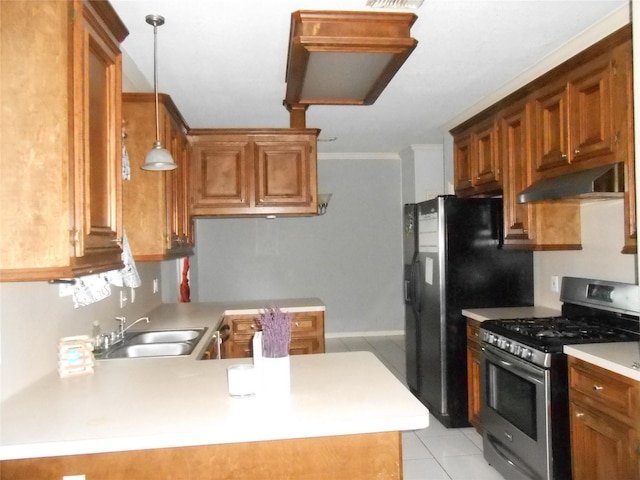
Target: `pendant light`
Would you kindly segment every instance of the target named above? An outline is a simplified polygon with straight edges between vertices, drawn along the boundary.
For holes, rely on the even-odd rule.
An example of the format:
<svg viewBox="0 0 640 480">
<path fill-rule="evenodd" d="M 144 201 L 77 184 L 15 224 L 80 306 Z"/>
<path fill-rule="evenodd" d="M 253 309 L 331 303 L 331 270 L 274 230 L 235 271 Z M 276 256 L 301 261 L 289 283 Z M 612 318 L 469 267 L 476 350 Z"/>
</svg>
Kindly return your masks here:
<svg viewBox="0 0 640 480">
<path fill-rule="evenodd" d="M 141 168 L 144 170 L 155 171 L 175 170 L 177 166 L 168 150 L 164 147 L 160 141 L 159 116 L 158 87 L 158 70 L 157 65 L 158 61 L 157 50 L 157 27 L 165 23 L 164 17 L 157 15 L 146 15 L 146 22 L 154 27 L 154 81 L 155 103 L 156 139 L 151 150 L 146 155 L 144 163 Z"/>
</svg>

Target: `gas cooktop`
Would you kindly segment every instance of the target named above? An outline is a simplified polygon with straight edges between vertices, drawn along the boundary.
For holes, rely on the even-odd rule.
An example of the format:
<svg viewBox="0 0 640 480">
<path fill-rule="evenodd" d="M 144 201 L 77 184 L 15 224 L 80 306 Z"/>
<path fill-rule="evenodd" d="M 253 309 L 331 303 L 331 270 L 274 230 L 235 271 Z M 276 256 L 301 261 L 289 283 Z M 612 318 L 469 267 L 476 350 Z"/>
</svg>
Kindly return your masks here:
<svg viewBox="0 0 640 480">
<path fill-rule="evenodd" d="M 482 325 L 483 329 L 516 341 L 536 349 L 546 352 L 562 351 L 562 345 L 589 343 L 617 342 L 638 340 L 638 334 L 593 318 L 582 318 L 572 319 L 565 317 L 549 317 L 547 318 L 527 318 L 492 320 L 485 321 Z"/>
</svg>

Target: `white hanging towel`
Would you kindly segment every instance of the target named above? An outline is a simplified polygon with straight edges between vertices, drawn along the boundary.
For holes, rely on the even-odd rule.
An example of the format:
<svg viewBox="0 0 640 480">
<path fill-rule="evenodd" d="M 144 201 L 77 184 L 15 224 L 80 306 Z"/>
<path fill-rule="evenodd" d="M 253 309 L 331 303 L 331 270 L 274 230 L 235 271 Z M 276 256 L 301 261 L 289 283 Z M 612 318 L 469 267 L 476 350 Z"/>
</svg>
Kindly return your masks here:
<svg viewBox="0 0 640 480">
<path fill-rule="evenodd" d="M 127 239 L 126 232 L 123 231 L 122 250 L 123 248 L 122 259 L 124 265 L 123 269 L 111 271 L 107 273 L 110 283 L 119 287 L 127 287 L 136 288 L 141 285 L 141 280 Z"/>
<path fill-rule="evenodd" d="M 124 139 L 126 138 L 126 135 L 123 135 L 122 148 L 122 174 L 123 180 L 128 181 L 130 180 L 131 173 L 130 162 L 129 158 Z"/>
<path fill-rule="evenodd" d="M 97 302 L 111 295 L 111 289 L 106 274 L 94 274 L 76 278 L 72 288 L 72 295 L 74 307 L 77 308 Z"/>
</svg>

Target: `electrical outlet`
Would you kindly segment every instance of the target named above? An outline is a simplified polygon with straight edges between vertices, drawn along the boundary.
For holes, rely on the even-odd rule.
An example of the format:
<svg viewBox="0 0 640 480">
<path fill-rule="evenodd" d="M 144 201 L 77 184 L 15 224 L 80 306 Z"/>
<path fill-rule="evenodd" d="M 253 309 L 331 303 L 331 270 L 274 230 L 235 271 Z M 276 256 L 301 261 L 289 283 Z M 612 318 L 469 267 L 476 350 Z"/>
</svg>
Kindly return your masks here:
<svg viewBox="0 0 640 480">
<path fill-rule="evenodd" d="M 157 278 L 153 280 L 153 292 L 154 294 L 158 293 L 159 289 L 159 282 Z"/>
<path fill-rule="evenodd" d="M 120 308 L 122 309 L 126 304 L 128 300 L 125 294 L 124 290 L 120 290 Z"/>
<path fill-rule="evenodd" d="M 551 276 L 551 291 L 555 292 L 559 292 L 559 277 L 557 276 Z"/>
<path fill-rule="evenodd" d="M 86 476 L 83 474 L 79 475 L 66 475 L 62 477 L 62 480 L 86 480 Z"/>
<path fill-rule="evenodd" d="M 135 289 L 132 287 L 130 287 L 130 300 L 132 304 L 135 303 Z"/>
</svg>

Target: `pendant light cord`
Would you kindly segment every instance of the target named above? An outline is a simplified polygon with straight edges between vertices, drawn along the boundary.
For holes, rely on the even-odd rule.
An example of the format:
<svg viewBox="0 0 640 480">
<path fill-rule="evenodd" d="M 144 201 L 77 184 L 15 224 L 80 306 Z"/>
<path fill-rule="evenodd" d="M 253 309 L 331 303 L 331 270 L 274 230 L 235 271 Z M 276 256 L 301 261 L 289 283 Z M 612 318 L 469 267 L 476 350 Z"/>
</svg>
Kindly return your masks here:
<svg viewBox="0 0 640 480">
<path fill-rule="evenodd" d="M 154 80 L 155 102 L 156 131 L 156 143 L 159 144 L 160 133 L 159 128 L 159 108 L 158 85 L 158 69 L 157 65 L 158 61 L 157 48 L 157 25 L 154 24 Z"/>
</svg>

